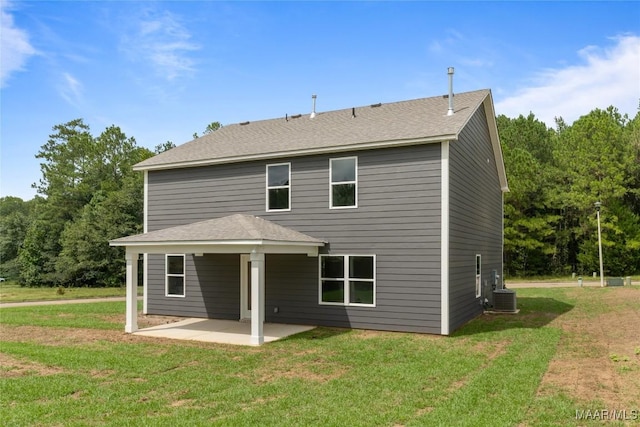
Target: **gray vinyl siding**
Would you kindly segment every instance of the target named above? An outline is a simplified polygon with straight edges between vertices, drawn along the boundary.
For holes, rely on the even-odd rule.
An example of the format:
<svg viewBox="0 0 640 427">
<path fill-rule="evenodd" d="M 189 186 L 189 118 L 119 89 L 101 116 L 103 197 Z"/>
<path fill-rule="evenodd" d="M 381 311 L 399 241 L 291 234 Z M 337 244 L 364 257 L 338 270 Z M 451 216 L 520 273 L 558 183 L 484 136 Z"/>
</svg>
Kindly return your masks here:
<svg viewBox="0 0 640 427">
<path fill-rule="evenodd" d="M 489 135 L 484 109 L 479 108 L 461 134 L 459 140 L 450 144 L 450 232 L 449 269 L 450 331 L 454 330 L 482 312 L 482 299 L 475 296 L 475 254 L 482 254 L 481 283 L 491 281 L 491 271 L 495 269 L 502 276 L 502 194 Z"/>
<path fill-rule="evenodd" d="M 148 314 L 168 315 L 239 320 L 240 312 L 240 291 L 239 282 L 240 260 L 239 255 L 229 254 L 206 254 L 202 256 L 186 254 L 185 289 L 185 297 L 165 297 L 165 255 L 149 254 L 148 299 Z"/>
<path fill-rule="evenodd" d="M 266 320 L 359 328 L 440 333 L 440 242 L 441 176 L 440 144 L 350 152 L 336 156 L 322 155 L 201 167 L 148 172 L 148 231 L 239 213 L 255 215 L 328 242 L 322 252 L 336 254 L 375 254 L 377 258 L 377 307 L 337 307 L 318 304 L 318 258 L 295 255 L 268 255 L 266 262 Z M 188 275 L 187 292 L 194 286 L 193 301 L 180 304 L 164 296 L 164 266 L 150 262 L 149 289 L 149 313 L 168 309 L 185 316 L 220 317 L 216 314 L 225 303 L 230 307 L 225 316 L 238 318 L 239 278 L 239 255 L 235 254 L 232 267 L 220 269 L 220 278 L 215 271 L 218 267 L 201 265 Z M 329 158 L 358 156 L 358 209 L 329 209 Z M 268 163 L 291 162 L 291 212 L 265 212 L 265 168 Z M 198 303 L 199 292 L 208 287 L 191 283 L 199 277 L 204 277 L 224 295 L 214 310 L 203 292 Z M 203 258 L 214 264 L 219 263 L 210 255 Z M 207 274 L 201 276 L 200 270 L 209 268 Z M 278 306 L 279 314 L 273 314 L 273 306 Z"/>
</svg>

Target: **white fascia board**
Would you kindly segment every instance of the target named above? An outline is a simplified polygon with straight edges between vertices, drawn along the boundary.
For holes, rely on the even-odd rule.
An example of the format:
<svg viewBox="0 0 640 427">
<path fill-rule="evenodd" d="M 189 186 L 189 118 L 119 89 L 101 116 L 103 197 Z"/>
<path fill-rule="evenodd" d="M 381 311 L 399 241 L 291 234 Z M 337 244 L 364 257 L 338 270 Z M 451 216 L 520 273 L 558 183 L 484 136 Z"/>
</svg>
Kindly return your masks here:
<svg viewBox="0 0 640 427">
<path fill-rule="evenodd" d="M 500 143 L 492 98 L 490 92 L 483 103 L 492 146 L 494 155 L 494 158 L 501 187 L 502 192 L 509 192 L 507 177 Z"/>
<path fill-rule="evenodd" d="M 217 246 L 223 247 L 230 246 L 278 246 L 315 247 L 324 246 L 325 242 L 310 242 L 288 241 L 256 240 L 235 240 L 213 241 L 155 241 L 151 242 L 145 241 L 116 241 L 110 241 L 110 246 L 131 247 L 141 247 L 160 246 L 164 247 L 181 246 L 206 247 Z"/>
<path fill-rule="evenodd" d="M 268 242 L 254 241 L 244 241 L 246 242 L 224 243 L 226 244 L 214 243 L 207 243 L 205 244 L 189 242 L 151 243 L 132 243 L 113 245 L 111 246 L 125 246 L 127 253 L 155 253 L 159 254 L 174 253 L 187 253 L 199 254 L 216 253 L 233 254 L 257 252 L 257 253 L 284 254 L 305 254 L 309 256 L 317 256 L 318 252 L 318 247 L 324 244 L 292 243 L 279 242 L 275 245 Z"/>
<path fill-rule="evenodd" d="M 448 141 L 457 139 L 457 135 L 450 135 L 448 134 L 424 138 L 371 142 L 367 143 L 295 150 L 227 157 L 214 159 L 207 159 L 178 162 L 157 165 L 143 166 L 134 165 L 132 170 L 141 171 L 148 171 L 181 168 L 207 166 L 221 164 L 236 163 L 248 161 L 267 160 L 282 158 L 299 157 L 308 155 L 327 154 L 382 148 L 438 143 L 442 141 Z"/>
<path fill-rule="evenodd" d="M 481 105 L 484 109 L 491 142 L 498 176 L 502 192 L 509 192 L 508 184 L 506 174 L 498 132 L 497 125 L 491 91 L 490 90 Z M 470 114 L 466 121 L 460 128 L 461 130 L 466 128 L 467 124 L 472 118 L 474 114 Z M 454 138 L 448 139 L 450 141 L 459 139 L 457 134 Z"/>
</svg>

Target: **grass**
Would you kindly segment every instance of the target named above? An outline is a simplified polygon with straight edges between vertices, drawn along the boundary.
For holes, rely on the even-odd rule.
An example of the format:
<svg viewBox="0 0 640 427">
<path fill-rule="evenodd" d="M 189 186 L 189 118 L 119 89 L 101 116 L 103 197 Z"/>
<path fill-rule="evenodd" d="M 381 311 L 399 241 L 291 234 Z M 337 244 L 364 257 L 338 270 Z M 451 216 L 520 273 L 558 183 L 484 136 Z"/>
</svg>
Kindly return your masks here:
<svg viewBox="0 0 640 427">
<path fill-rule="evenodd" d="M 55 327 L 78 328 L 100 329 L 121 330 L 123 325 L 121 321 L 124 310 L 124 303 L 102 302 L 102 303 L 58 305 L 47 305 L 27 307 L 2 308 L 0 312 L 0 324 L 5 325 L 24 325 L 44 327 Z M 139 301 L 139 310 L 142 305 Z"/>
<path fill-rule="evenodd" d="M 587 306 L 593 316 L 617 310 L 616 306 L 597 304 L 598 296 L 614 293 L 617 289 L 518 289 L 519 315 L 484 315 L 460 329 L 451 337 L 320 328 L 257 348 L 129 337 L 122 333 L 124 302 L 115 302 L 35 307 L 5 308 L 0 312 L 3 337 L 0 349 L 0 425 L 83 426 L 88 425 L 201 426 L 292 426 L 506 426 L 589 425 L 598 423 L 576 420 L 574 410 L 601 403 L 571 395 L 560 389 L 539 393 L 541 380 L 558 351 L 579 339 L 553 325 L 554 318 L 577 315 Z M 31 331 L 30 335 L 11 335 L 11 331 Z"/>
<path fill-rule="evenodd" d="M 97 288 L 37 287 L 21 287 L 18 282 L 10 281 L 5 282 L 0 282 L 0 302 L 4 303 L 15 302 L 78 299 L 108 297 L 124 297 L 126 294 L 126 287 Z M 142 296 L 142 289 L 140 286 L 137 293 Z"/>
<path fill-rule="evenodd" d="M 584 283 L 600 283 L 600 279 L 599 276 L 594 278 L 591 274 L 587 274 L 583 275 L 577 275 L 573 278 L 571 275 L 563 276 L 529 276 L 525 277 L 511 276 L 505 277 L 505 281 L 507 284 L 511 282 L 515 283 L 534 282 L 542 282 L 553 283 L 570 282 L 577 283 L 578 277 L 582 277 Z M 631 275 L 633 283 L 637 284 L 640 280 L 640 275 Z M 629 275 L 619 276 L 615 276 L 605 275 L 605 280 L 610 277 L 626 277 Z"/>
</svg>

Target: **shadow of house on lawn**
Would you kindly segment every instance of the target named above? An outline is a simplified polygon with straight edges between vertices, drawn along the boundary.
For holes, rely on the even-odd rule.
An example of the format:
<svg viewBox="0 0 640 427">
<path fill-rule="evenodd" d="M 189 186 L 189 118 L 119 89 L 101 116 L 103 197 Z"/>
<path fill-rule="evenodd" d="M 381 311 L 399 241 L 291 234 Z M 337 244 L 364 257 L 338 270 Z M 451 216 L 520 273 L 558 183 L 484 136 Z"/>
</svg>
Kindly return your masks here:
<svg viewBox="0 0 640 427">
<path fill-rule="evenodd" d="M 510 313 L 485 313 L 468 323 L 452 334 L 452 336 L 461 336 L 512 329 L 521 329 L 540 328 L 546 326 L 555 319 L 573 309 L 574 305 L 548 297 L 519 297 L 517 301 L 517 306 L 520 311 L 516 314 Z"/>
<path fill-rule="evenodd" d="M 289 336 L 277 341 L 279 343 L 284 343 L 288 341 L 317 340 L 321 340 L 348 333 L 352 330 L 347 328 L 327 327 L 319 326 L 311 330 Z"/>
</svg>

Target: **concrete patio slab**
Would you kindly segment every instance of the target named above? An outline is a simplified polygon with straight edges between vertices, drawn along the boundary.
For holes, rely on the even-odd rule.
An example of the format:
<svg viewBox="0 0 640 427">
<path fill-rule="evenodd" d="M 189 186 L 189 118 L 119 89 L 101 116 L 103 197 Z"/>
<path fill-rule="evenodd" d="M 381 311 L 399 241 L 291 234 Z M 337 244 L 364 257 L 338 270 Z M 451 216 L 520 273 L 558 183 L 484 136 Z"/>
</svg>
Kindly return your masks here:
<svg viewBox="0 0 640 427">
<path fill-rule="evenodd" d="M 150 327 L 137 331 L 133 335 L 187 340 L 239 345 L 250 345 L 251 329 L 251 323 L 228 320 L 190 318 L 178 322 Z M 299 333 L 314 329 L 314 326 L 268 323 L 264 323 L 264 343 L 271 342 Z"/>
</svg>

